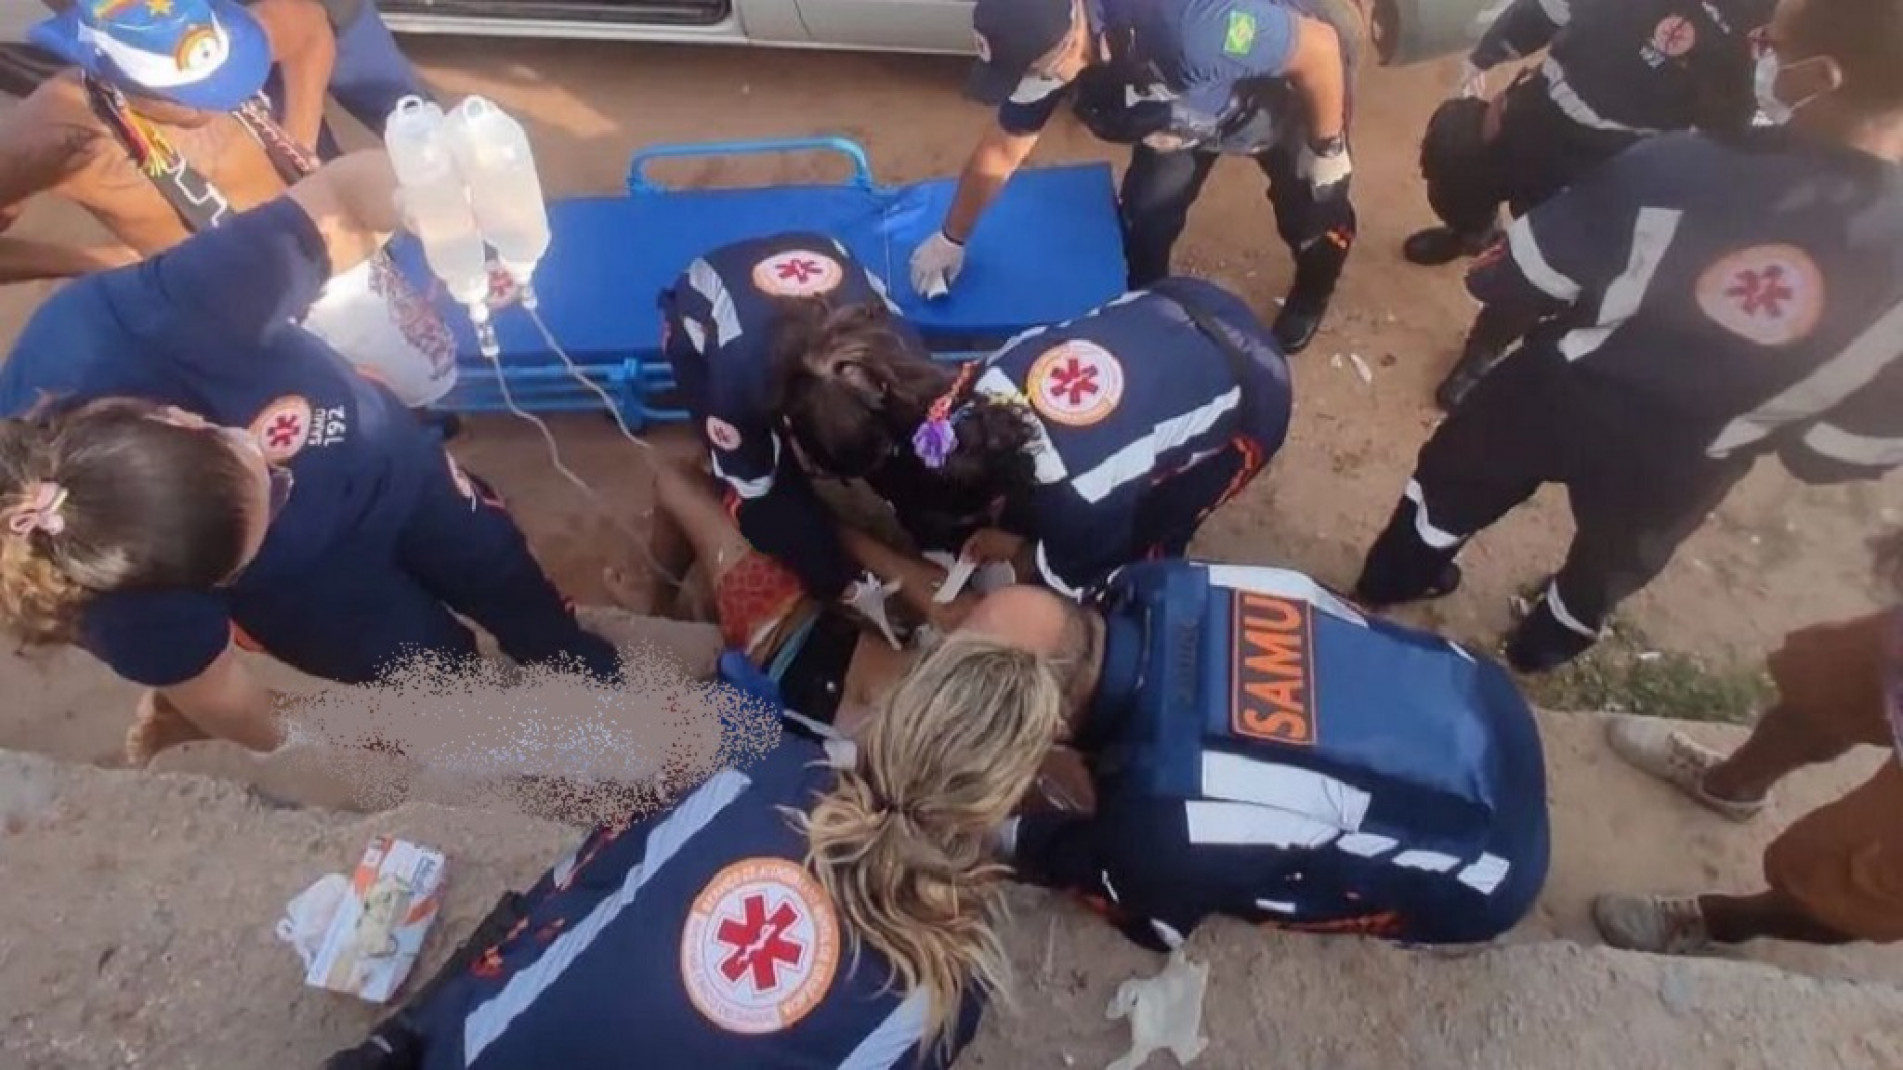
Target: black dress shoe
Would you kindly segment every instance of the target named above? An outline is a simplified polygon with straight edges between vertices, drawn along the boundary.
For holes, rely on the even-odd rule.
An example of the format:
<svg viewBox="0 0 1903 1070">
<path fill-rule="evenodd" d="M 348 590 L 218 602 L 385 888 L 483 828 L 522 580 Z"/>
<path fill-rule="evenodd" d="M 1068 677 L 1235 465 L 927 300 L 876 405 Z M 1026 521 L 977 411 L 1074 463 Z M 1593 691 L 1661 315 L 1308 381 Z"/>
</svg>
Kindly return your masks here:
<svg viewBox="0 0 1903 1070">
<path fill-rule="evenodd" d="M 1441 266 L 1462 258 L 1479 255 L 1497 239 L 1498 233 L 1495 229 L 1476 235 L 1463 234 L 1447 227 L 1439 226 L 1421 230 L 1408 237 L 1403 244 L 1403 257 L 1410 262 L 1422 266 Z"/>
<path fill-rule="evenodd" d="M 1312 342 L 1324 319 L 1330 302 L 1328 297 L 1316 298 L 1291 291 L 1272 326 L 1272 334 L 1284 356 L 1292 356 L 1301 352 Z"/>
<path fill-rule="evenodd" d="M 1359 581 L 1353 594 L 1354 601 L 1368 609 L 1378 611 L 1413 602 L 1443 598 L 1458 590 L 1464 579 L 1464 572 L 1457 562 L 1448 562 L 1442 568 L 1435 581 L 1419 593 L 1402 596 L 1397 596 L 1394 592 L 1375 589 L 1365 576 Z"/>
</svg>

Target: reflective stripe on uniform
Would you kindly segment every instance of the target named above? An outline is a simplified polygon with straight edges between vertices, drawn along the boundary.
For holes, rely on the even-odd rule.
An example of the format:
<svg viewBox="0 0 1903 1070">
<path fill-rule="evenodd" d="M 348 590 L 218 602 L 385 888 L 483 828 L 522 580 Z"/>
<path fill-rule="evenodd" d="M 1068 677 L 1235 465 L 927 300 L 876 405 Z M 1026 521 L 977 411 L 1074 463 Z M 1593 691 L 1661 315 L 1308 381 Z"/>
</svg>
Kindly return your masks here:
<svg viewBox="0 0 1903 1070">
<path fill-rule="evenodd" d="M 1582 293 L 1579 284 L 1554 268 L 1546 261 L 1533 232 L 1529 216 L 1522 216 L 1507 228 L 1507 244 L 1511 257 L 1529 283 L 1556 300 L 1571 303 Z"/>
<path fill-rule="evenodd" d="M 741 336 L 743 332 L 733 299 L 719 273 L 705 259 L 697 259 L 689 268 L 689 285 L 707 301 L 716 333 L 715 344 L 723 348 Z"/>
<path fill-rule="evenodd" d="M 781 448 L 778 434 L 770 434 L 773 450 L 772 464 L 766 475 L 750 479 L 744 479 L 730 475 L 722 467 L 718 452 L 709 451 L 714 475 L 730 486 L 738 497 L 745 501 L 753 501 L 764 497 L 771 491 L 779 462 Z"/>
<path fill-rule="evenodd" d="M 1483 854 L 1480 858 L 1460 871 L 1456 878 L 1462 883 L 1479 891 L 1485 895 L 1491 895 L 1505 879 L 1510 872 L 1511 866 L 1507 860 L 1491 854 Z"/>
<path fill-rule="evenodd" d="M 1872 381 L 1903 354 L 1903 303 L 1893 306 L 1834 358 L 1819 365 L 1811 374 L 1726 427 L 1708 449 L 1709 456 L 1724 457 L 1743 446 L 1757 442 L 1778 427 L 1826 412 Z"/>
<path fill-rule="evenodd" d="M 1648 136 L 1657 135 L 1663 131 L 1628 126 L 1603 118 L 1582 99 L 1568 82 L 1563 67 L 1549 56 L 1542 65 L 1541 72 L 1548 82 L 1548 97 L 1568 118 L 1580 125 L 1591 129 L 1631 133 Z"/>
<path fill-rule="evenodd" d="M 1101 501 L 1126 484 L 1149 477 L 1156 470 L 1156 457 L 1207 432 L 1240 404 L 1241 390 L 1235 387 L 1199 407 L 1156 423 L 1150 431 L 1118 450 L 1096 466 L 1072 479 L 1072 486 L 1083 500 L 1094 504 Z"/>
<path fill-rule="evenodd" d="M 1566 26 L 1570 20 L 1570 5 L 1568 0 L 1538 0 L 1540 8 L 1556 26 Z"/>
<path fill-rule="evenodd" d="M 1417 535 L 1424 544 L 1434 549 L 1445 550 L 1457 547 L 1464 541 L 1464 537 L 1437 527 L 1431 522 L 1424 498 L 1424 491 L 1418 481 L 1411 479 L 1404 488 L 1404 498 L 1414 505 L 1414 521 Z"/>
<path fill-rule="evenodd" d="M 1394 865 L 1401 868 L 1422 870 L 1439 873 L 1447 872 L 1460 864 L 1460 858 L 1439 852 L 1420 850 L 1408 850 L 1397 855 L 1389 861 Z"/>
<path fill-rule="evenodd" d="M 1302 573 L 1265 566 L 1209 564 L 1203 567 L 1211 586 L 1294 599 L 1346 622 L 1365 627 L 1367 622 L 1361 613 Z"/>
<path fill-rule="evenodd" d="M 1903 464 L 1903 438 L 1881 438 L 1859 435 L 1829 424 L 1820 423 L 1812 427 L 1803 437 L 1804 445 L 1821 456 L 1848 464 L 1870 467 L 1886 467 Z"/>
<path fill-rule="evenodd" d="M 1187 801 L 1184 805 L 1187 837 L 1192 844 L 1234 845 L 1267 845 L 1282 848 L 1310 848 L 1325 845 L 1342 834 L 1339 828 L 1284 809 L 1233 802 Z"/>
<path fill-rule="evenodd" d="M 1623 272 L 1609 284 L 1601 301 L 1596 326 L 1569 331 L 1559 342 L 1560 351 L 1568 361 L 1575 361 L 1596 351 L 1626 322 L 1637 312 L 1674 238 L 1683 213 L 1675 209 L 1648 207 L 1641 209 L 1635 223 L 1627 266 Z"/>
<path fill-rule="evenodd" d="M 1549 610 L 1557 621 L 1570 630 L 1585 637 L 1596 640 L 1598 636 L 1598 630 L 1587 625 L 1578 619 L 1565 604 L 1560 594 L 1557 579 L 1549 585 L 1545 595 L 1545 601 Z"/>
<path fill-rule="evenodd" d="M 888 1015 L 839 1065 L 839 1070 L 890 1070 L 920 1043 L 923 1037 L 930 1005 L 929 995 L 922 990 L 915 990 Z"/>
<path fill-rule="evenodd" d="M 1201 794 L 1213 799 L 1257 804 L 1304 816 L 1342 831 L 1358 831 L 1373 799 L 1368 793 L 1336 778 L 1294 766 L 1251 759 L 1213 751 L 1201 755 Z"/>
<path fill-rule="evenodd" d="M 751 785 L 750 778 L 729 768 L 718 773 L 680 803 L 674 811 L 649 831 L 641 863 L 630 870 L 620 889 L 602 901 L 572 928 L 554 941 L 538 959 L 513 976 L 502 990 L 471 1012 L 463 1024 L 464 1065 L 474 1064 L 488 1047 L 502 1037 L 514 1020 L 527 1011 L 635 900 L 642 887 Z"/>
</svg>

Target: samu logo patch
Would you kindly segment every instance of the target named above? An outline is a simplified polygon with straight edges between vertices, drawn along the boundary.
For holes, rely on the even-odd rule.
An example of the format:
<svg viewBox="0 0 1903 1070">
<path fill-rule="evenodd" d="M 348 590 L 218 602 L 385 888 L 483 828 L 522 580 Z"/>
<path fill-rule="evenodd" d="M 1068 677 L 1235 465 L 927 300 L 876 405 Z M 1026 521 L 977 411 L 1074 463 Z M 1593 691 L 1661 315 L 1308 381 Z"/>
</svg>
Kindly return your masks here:
<svg viewBox="0 0 1903 1070">
<path fill-rule="evenodd" d="M 1245 56 L 1249 54 L 1256 39 L 1258 27 L 1257 21 L 1254 15 L 1244 11 L 1233 9 L 1229 12 L 1224 42 L 1224 53 L 1233 56 Z"/>
</svg>

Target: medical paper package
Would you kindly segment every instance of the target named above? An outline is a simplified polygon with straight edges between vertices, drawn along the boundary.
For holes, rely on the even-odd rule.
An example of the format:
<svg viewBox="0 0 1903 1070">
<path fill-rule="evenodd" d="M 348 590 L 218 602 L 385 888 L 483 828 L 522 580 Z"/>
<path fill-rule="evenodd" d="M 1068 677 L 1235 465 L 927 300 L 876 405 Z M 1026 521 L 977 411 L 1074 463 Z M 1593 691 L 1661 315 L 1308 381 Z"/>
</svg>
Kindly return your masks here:
<svg viewBox="0 0 1903 1070">
<path fill-rule="evenodd" d="M 378 1005 L 389 1000 L 405 981 L 441 908 L 446 861 L 440 852 L 389 836 L 379 836 L 368 846 L 335 909 L 305 978 L 308 985 L 355 996 Z"/>
</svg>

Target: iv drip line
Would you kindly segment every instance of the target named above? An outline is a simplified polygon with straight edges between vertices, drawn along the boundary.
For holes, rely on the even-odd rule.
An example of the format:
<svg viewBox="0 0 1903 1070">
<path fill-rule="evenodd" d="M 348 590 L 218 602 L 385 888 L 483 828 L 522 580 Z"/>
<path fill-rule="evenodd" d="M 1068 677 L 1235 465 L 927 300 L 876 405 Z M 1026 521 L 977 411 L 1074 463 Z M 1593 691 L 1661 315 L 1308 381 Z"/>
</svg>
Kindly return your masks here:
<svg viewBox="0 0 1903 1070">
<path fill-rule="evenodd" d="M 552 467 L 565 479 L 579 489 L 613 525 L 630 538 L 654 574 L 678 590 L 684 586 L 684 579 L 676 576 L 659 562 L 648 545 L 647 539 L 621 520 L 592 486 L 566 466 L 562 459 L 557 441 L 544 420 L 518 407 L 498 358 L 491 359 L 504 404 L 510 413 L 534 425 L 544 440 Z M 653 451 L 653 445 L 635 440 L 641 447 Z M 564 361 L 568 361 L 567 355 L 557 348 Z M 530 310 L 540 328 L 541 320 Z"/>
</svg>

